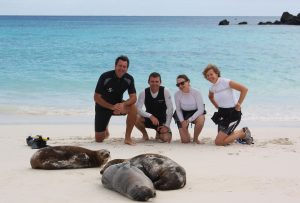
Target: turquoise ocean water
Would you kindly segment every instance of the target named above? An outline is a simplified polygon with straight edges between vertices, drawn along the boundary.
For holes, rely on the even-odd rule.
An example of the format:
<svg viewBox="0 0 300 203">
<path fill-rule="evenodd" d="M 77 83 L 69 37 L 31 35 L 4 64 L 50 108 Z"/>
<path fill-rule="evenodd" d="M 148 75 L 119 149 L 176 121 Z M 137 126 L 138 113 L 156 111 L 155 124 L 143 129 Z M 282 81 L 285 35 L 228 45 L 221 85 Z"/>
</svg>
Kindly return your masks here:
<svg viewBox="0 0 300 203">
<path fill-rule="evenodd" d="M 250 89 L 243 106 L 244 120 L 251 122 L 276 122 L 296 125 L 300 124 L 300 110 L 299 106 L 300 96 L 300 26 L 257 26 L 258 21 L 275 21 L 281 17 L 101 17 L 76 17 L 0 16 L 0 123 L 21 123 L 40 122 L 44 119 L 49 119 L 53 122 L 93 122 L 94 108 L 93 97 L 95 86 L 100 74 L 114 67 L 114 61 L 117 56 L 123 54 L 128 55 L 131 61 L 129 71 L 135 78 L 136 87 L 138 92 L 147 86 L 147 78 L 150 72 L 156 71 L 161 73 L 164 85 L 173 93 L 177 90 L 175 83 L 176 75 L 184 73 L 189 76 L 193 87 L 200 90 L 205 101 L 209 117 L 214 110 L 207 97 L 210 84 L 202 77 L 202 70 L 209 63 L 213 63 L 221 68 L 222 76 L 232 79 L 245 85 Z M 226 18 L 230 21 L 230 26 L 217 26 L 218 22 Z M 249 25 L 236 25 L 241 21 L 247 21 Z"/>
</svg>

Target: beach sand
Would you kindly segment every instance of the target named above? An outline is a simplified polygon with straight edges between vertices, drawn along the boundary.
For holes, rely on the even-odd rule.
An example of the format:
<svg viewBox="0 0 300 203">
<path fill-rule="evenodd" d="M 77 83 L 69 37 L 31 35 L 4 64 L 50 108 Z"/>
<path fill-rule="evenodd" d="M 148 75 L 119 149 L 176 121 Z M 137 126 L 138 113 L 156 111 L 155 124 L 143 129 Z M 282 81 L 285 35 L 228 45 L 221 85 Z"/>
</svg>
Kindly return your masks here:
<svg viewBox="0 0 300 203">
<path fill-rule="evenodd" d="M 224 147 L 215 146 L 213 142 L 217 129 L 210 127 L 205 128 L 200 136 L 203 144 L 199 145 L 193 144 L 181 144 L 177 130 L 173 129 L 173 139 L 170 144 L 157 142 L 153 140 L 142 142 L 140 134 L 135 128 L 132 135 L 137 143 L 134 147 L 123 144 L 125 127 L 121 125 L 110 125 L 111 137 L 103 143 L 94 143 L 93 125 L 89 124 L 28 124 L 24 125 L 6 124 L 0 126 L 0 151 L 1 168 L 0 177 L 0 202 L 26 202 L 30 203 L 41 202 L 86 202 L 91 203 L 108 202 L 131 202 L 133 201 L 117 193 L 103 187 L 101 181 L 100 168 L 79 169 L 71 170 L 32 170 L 30 164 L 30 158 L 35 151 L 26 145 L 25 139 L 29 135 L 41 134 L 45 137 L 50 137 L 48 145 L 72 145 L 84 147 L 91 149 L 108 149 L 111 153 L 111 158 L 129 158 L 142 153 L 158 153 L 169 157 L 184 167 L 187 173 L 187 184 L 183 189 L 170 191 L 157 191 L 157 197 L 148 202 L 179 203 L 185 202 L 240 202 L 273 202 L 299 202 L 300 198 L 300 128 L 283 128 L 277 127 L 271 128 L 251 128 L 255 141 L 254 145 L 242 145 L 237 143 Z M 154 131 L 149 131 L 150 136 L 154 138 Z"/>
</svg>

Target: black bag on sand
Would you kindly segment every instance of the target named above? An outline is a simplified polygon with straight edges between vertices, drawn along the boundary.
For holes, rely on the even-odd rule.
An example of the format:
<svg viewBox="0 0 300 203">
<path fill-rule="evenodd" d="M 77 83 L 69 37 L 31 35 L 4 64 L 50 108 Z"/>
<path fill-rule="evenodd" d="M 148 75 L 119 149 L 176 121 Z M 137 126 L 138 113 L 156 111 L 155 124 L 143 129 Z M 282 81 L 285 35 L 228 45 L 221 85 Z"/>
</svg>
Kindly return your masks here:
<svg viewBox="0 0 300 203">
<path fill-rule="evenodd" d="M 50 137 L 44 138 L 40 135 L 38 135 L 34 137 L 30 136 L 29 135 L 26 139 L 27 145 L 31 147 L 33 149 L 38 149 L 43 148 L 48 146 L 46 141 L 50 139 L 48 138 Z"/>
</svg>

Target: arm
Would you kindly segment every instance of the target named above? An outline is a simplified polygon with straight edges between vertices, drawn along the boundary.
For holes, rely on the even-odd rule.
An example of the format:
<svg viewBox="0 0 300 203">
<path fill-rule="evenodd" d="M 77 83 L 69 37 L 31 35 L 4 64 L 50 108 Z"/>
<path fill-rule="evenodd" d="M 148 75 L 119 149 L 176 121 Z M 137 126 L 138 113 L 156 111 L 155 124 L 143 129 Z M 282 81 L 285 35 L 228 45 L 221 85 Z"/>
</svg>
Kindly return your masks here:
<svg viewBox="0 0 300 203">
<path fill-rule="evenodd" d="M 136 103 L 137 100 L 136 93 L 131 93 L 133 94 L 129 94 L 129 97 L 126 101 L 122 102 L 125 106 L 130 106 Z"/>
<path fill-rule="evenodd" d="M 129 97 L 125 102 L 121 102 L 126 106 L 130 106 L 136 103 L 137 99 L 136 95 L 136 91 L 134 83 L 134 81 L 133 77 L 129 77 L 131 78 L 131 80 L 130 84 L 128 88 L 128 93 Z"/>
<path fill-rule="evenodd" d="M 245 97 L 246 97 L 248 90 L 248 88 L 236 82 L 232 81 L 231 82 L 230 80 L 229 85 L 231 88 L 236 90 L 240 92 L 240 95 L 238 101 L 236 105 L 236 110 L 238 110 L 238 112 L 241 108 L 241 104 L 243 103 Z"/>
<path fill-rule="evenodd" d="M 214 99 L 214 93 L 209 91 L 209 96 L 208 94 L 209 99 L 211 102 L 215 107 L 216 108 L 218 109 L 218 105 Z"/>
<path fill-rule="evenodd" d="M 114 107 L 114 111 L 113 113 L 117 115 L 119 114 L 123 114 L 126 113 L 126 109 L 127 109 L 126 107 L 130 106 L 135 104 L 137 99 L 135 93 L 131 94 L 129 94 L 129 99 L 126 100 L 126 101 L 119 103 L 115 104 Z"/>
<path fill-rule="evenodd" d="M 127 107 L 131 106 L 135 104 L 137 100 L 136 93 L 135 84 L 134 86 L 134 81 L 133 77 L 129 75 L 128 78 L 128 80 L 132 80 L 129 83 L 128 92 L 129 98 L 127 100 L 120 103 L 115 104 L 116 108 L 117 108 L 114 114 L 117 114 L 126 112 L 126 107 Z"/>
<path fill-rule="evenodd" d="M 137 107 L 138 114 L 143 117 L 150 118 L 151 115 L 153 115 L 143 110 L 143 106 L 145 101 L 145 91 L 142 91 L 139 95 L 138 100 L 136 105 Z"/>
<path fill-rule="evenodd" d="M 197 111 L 188 119 L 190 123 L 191 122 L 194 121 L 197 117 L 203 114 L 204 110 L 204 103 L 201 95 L 200 92 L 199 92 L 195 90 L 192 93 L 195 99 L 197 107 Z"/>
<path fill-rule="evenodd" d="M 172 119 L 173 113 L 173 105 L 172 101 L 171 96 L 168 90 L 165 89 L 164 91 L 164 95 L 167 108 L 166 113 L 166 120 L 165 127 L 166 125 L 169 129 L 170 128 L 170 124 Z"/>
<path fill-rule="evenodd" d="M 114 105 L 111 104 L 107 102 L 102 98 L 101 94 L 95 92 L 94 95 L 94 101 L 101 106 L 108 109 L 113 110 L 114 110 Z"/>
<path fill-rule="evenodd" d="M 174 101 L 175 99 L 176 112 L 180 122 L 182 122 L 184 120 L 182 111 L 180 105 L 180 93 L 179 91 L 175 94 Z"/>
</svg>

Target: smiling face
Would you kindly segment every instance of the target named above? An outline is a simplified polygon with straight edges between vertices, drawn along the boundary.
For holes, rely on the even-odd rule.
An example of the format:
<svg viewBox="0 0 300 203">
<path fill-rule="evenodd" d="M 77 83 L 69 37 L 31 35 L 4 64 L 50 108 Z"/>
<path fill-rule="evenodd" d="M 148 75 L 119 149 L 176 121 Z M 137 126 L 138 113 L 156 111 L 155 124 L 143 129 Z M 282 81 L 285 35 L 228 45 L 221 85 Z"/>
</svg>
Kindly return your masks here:
<svg viewBox="0 0 300 203">
<path fill-rule="evenodd" d="M 128 64 L 127 61 L 124 61 L 120 59 L 115 66 L 115 72 L 118 78 L 120 78 L 126 73 L 127 73 L 128 68 Z"/>
<path fill-rule="evenodd" d="M 160 88 L 161 82 L 160 77 L 150 77 L 148 83 L 150 86 L 151 92 L 155 93 L 159 91 L 159 86 Z"/>
<path fill-rule="evenodd" d="M 212 83 L 215 84 L 217 82 L 218 78 L 218 74 L 212 69 L 211 69 L 207 71 L 205 77 L 206 75 L 206 79 Z"/>
<path fill-rule="evenodd" d="M 189 92 L 189 81 L 188 81 L 183 78 L 177 78 L 176 83 L 176 85 L 181 91 L 185 92 Z"/>
</svg>

